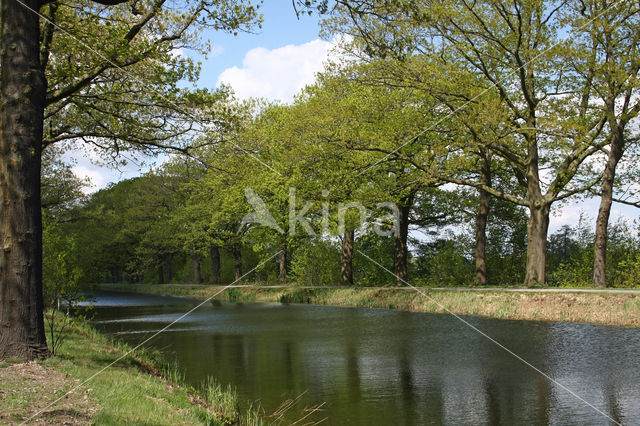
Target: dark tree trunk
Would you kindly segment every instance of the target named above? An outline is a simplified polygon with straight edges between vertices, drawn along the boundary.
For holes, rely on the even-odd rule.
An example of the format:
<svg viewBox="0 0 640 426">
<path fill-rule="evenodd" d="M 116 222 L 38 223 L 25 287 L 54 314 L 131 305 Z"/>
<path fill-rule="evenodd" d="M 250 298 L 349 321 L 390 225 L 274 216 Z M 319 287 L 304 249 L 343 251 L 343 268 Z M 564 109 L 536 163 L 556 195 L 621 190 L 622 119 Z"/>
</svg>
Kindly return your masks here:
<svg viewBox="0 0 640 426">
<path fill-rule="evenodd" d="M 476 286 L 485 286 L 487 282 L 486 246 L 487 242 L 486 228 L 487 226 L 491 196 L 486 190 L 479 189 L 479 200 L 478 209 L 476 213 L 475 234 L 475 248 Z M 485 185 L 491 186 L 491 161 L 485 151 L 480 152 L 482 162 L 480 170 L 480 182 Z"/>
<path fill-rule="evenodd" d="M 158 272 L 159 280 L 160 284 L 165 284 L 164 269 L 163 265 L 161 263 L 158 268 Z"/>
<path fill-rule="evenodd" d="M 408 250 L 407 243 L 408 237 L 409 215 L 413 197 L 407 200 L 397 206 L 399 211 L 398 224 L 398 232 L 394 233 L 394 261 L 396 280 L 396 285 L 406 285 L 408 282 L 408 270 L 407 266 L 408 258 Z"/>
<path fill-rule="evenodd" d="M 210 245 L 210 256 L 212 267 L 212 285 L 218 285 L 220 281 L 220 266 L 221 266 L 219 249 L 217 245 Z"/>
<path fill-rule="evenodd" d="M 172 255 L 170 254 L 166 254 L 165 257 L 165 267 L 166 279 L 166 283 L 171 283 L 172 279 Z"/>
<path fill-rule="evenodd" d="M 281 285 L 287 285 L 287 244 L 282 242 L 280 249 L 278 259 L 279 257 L 279 281 Z"/>
<path fill-rule="evenodd" d="M 475 253 L 476 279 L 475 284 L 478 286 L 485 286 L 487 282 L 486 246 L 487 240 L 486 230 L 489 212 L 490 202 L 490 194 L 483 190 L 479 190 L 479 203 L 476 215 L 475 232 L 476 230 Z"/>
<path fill-rule="evenodd" d="M 232 250 L 232 256 L 234 260 L 234 266 L 235 278 L 234 282 L 238 282 L 241 278 L 243 274 L 242 269 L 242 257 L 241 248 L 239 247 L 234 247 Z"/>
<path fill-rule="evenodd" d="M 351 229 L 345 229 L 342 240 L 341 261 L 341 285 L 353 285 L 353 256 L 354 250 L 355 230 Z"/>
<path fill-rule="evenodd" d="M 0 360 L 12 357 L 25 360 L 45 357 L 50 354 L 46 343 L 43 314 L 42 263 L 42 228 L 40 184 L 41 151 L 46 84 L 39 60 L 39 20 L 37 15 L 17 2 L 3 0 L 0 4 L 0 60 L 2 65 L 0 79 L 0 198 L 2 203 L 0 221 Z M 26 5 L 37 11 L 41 3 L 34 0 L 25 0 Z"/>
<path fill-rule="evenodd" d="M 612 139 L 609 153 L 603 174 L 601 188 L 601 201 L 596 223 L 594 249 L 593 286 L 605 287 L 607 285 L 606 276 L 606 256 L 608 233 L 608 226 L 612 202 L 613 189 L 616 167 L 624 152 L 623 148 L 624 140 L 622 129 L 618 128 L 614 133 Z"/>
<path fill-rule="evenodd" d="M 539 201 L 537 202 L 532 202 L 532 206 L 530 206 L 530 217 L 528 225 L 528 236 L 527 259 L 525 282 L 525 286 L 532 286 L 546 284 L 546 248 L 549 219 L 550 205 Z"/>
<path fill-rule="evenodd" d="M 193 279 L 195 284 L 199 284 L 202 282 L 201 275 L 201 268 L 199 259 L 197 253 L 192 253 L 191 252 L 190 257 L 192 261 L 193 269 Z"/>
</svg>

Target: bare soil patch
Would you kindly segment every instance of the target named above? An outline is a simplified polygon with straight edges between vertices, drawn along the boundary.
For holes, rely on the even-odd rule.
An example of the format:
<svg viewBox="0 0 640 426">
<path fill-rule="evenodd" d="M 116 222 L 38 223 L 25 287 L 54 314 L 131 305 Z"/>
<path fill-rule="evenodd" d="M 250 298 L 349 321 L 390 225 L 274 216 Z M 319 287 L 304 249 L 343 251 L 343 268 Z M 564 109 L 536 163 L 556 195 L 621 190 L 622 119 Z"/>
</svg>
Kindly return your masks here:
<svg viewBox="0 0 640 426">
<path fill-rule="evenodd" d="M 90 397 L 91 389 L 81 387 L 67 394 L 71 390 L 78 386 L 79 381 L 68 377 L 50 367 L 33 362 L 6 364 L 0 367 L 0 424 L 22 424 L 38 413 L 38 417 L 27 423 L 34 425 L 84 425 L 91 424 L 93 416 L 98 412 L 98 408 Z M 50 402 L 60 398 L 64 397 L 55 406 L 49 407 Z"/>
</svg>

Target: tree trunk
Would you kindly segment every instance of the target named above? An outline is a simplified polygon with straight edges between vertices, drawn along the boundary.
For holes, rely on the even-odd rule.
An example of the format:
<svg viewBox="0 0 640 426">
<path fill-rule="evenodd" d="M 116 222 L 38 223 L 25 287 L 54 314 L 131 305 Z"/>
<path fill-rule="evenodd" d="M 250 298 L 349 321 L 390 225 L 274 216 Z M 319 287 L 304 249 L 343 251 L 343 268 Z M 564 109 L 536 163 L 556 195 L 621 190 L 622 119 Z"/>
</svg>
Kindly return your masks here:
<svg viewBox="0 0 640 426">
<path fill-rule="evenodd" d="M 612 198 L 615 175 L 617 165 L 623 154 L 624 137 L 622 133 L 622 129 L 618 128 L 614 133 L 612 139 L 609 153 L 603 174 L 601 188 L 601 201 L 596 223 L 594 249 L 593 286 L 604 287 L 607 285 L 606 278 L 606 256 L 608 233 L 608 226 L 612 202 Z"/>
<path fill-rule="evenodd" d="M 234 247 L 232 250 L 232 254 L 234 261 L 234 266 L 235 278 L 234 282 L 238 282 L 241 278 L 243 273 L 242 272 L 242 255 L 240 247 Z"/>
<path fill-rule="evenodd" d="M 42 261 L 42 228 L 40 184 L 41 152 L 46 84 L 39 60 L 39 20 L 37 15 L 17 2 L 3 0 L 0 4 L 0 61 L 2 65 L 0 79 L 0 199 L 2 204 L 0 222 L 0 360 L 11 357 L 26 360 L 50 356 L 46 342 L 43 315 Z M 26 5 L 37 11 L 40 3 L 34 0 L 25 0 Z"/>
<path fill-rule="evenodd" d="M 486 232 L 490 203 L 490 194 L 483 190 L 479 190 L 479 203 L 476 215 L 476 221 L 475 225 L 476 229 L 475 254 L 476 278 L 475 284 L 478 286 L 485 286 L 487 283 L 486 247 L 487 237 Z"/>
<path fill-rule="evenodd" d="M 220 258 L 220 254 L 219 249 L 217 245 L 210 245 L 210 255 L 212 267 L 212 285 L 218 285 L 220 280 L 220 264 L 221 266 Z"/>
<path fill-rule="evenodd" d="M 110 269 L 110 282 L 115 283 L 119 283 L 120 281 L 120 271 L 119 267 L 115 266 L 111 268 Z"/>
<path fill-rule="evenodd" d="M 190 257 L 192 261 L 193 269 L 193 279 L 195 284 L 199 284 L 202 282 L 201 275 L 201 268 L 199 259 L 197 253 L 192 253 L 191 252 Z"/>
<path fill-rule="evenodd" d="M 546 248 L 549 219 L 550 205 L 542 202 L 532 202 L 530 209 L 530 217 L 528 225 L 528 235 L 527 258 L 526 273 L 524 285 L 528 287 L 538 285 L 544 285 L 546 282 Z"/>
<path fill-rule="evenodd" d="M 172 255 L 170 254 L 166 254 L 165 257 L 165 265 L 166 279 L 166 283 L 171 283 L 172 279 Z"/>
<path fill-rule="evenodd" d="M 341 285 L 353 285 L 353 256 L 354 250 L 355 230 L 351 229 L 345 229 L 342 240 L 341 263 Z"/>
<path fill-rule="evenodd" d="M 159 280 L 160 284 L 165 284 L 164 272 L 164 268 L 162 264 L 160 264 L 158 268 L 158 272 Z"/>
<path fill-rule="evenodd" d="M 475 255 L 476 277 L 475 285 L 479 286 L 485 286 L 487 282 L 486 245 L 487 241 L 486 229 L 488 220 L 491 196 L 487 191 L 479 189 L 479 203 L 476 215 L 475 231 Z M 480 171 L 480 182 L 491 187 L 490 162 L 483 151 L 482 156 L 483 162 Z"/>
<path fill-rule="evenodd" d="M 279 257 L 279 281 L 281 285 L 287 285 L 287 247 L 286 243 L 282 243 L 280 249 L 278 259 Z"/>
<path fill-rule="evenodd" d="M 399 213 L 398 222 L 398 232 L 394 234 L 394 261 L 396 280 L 396 285 L 406 285 L 408 282 L 408 270 L 407 266 L 408 256 L 408 251 L 407 242 L 408 236 L 409 214 L 411 207 L 413 197 L 410 198 L 412 199 L 398 206 Z"/>
</svg>

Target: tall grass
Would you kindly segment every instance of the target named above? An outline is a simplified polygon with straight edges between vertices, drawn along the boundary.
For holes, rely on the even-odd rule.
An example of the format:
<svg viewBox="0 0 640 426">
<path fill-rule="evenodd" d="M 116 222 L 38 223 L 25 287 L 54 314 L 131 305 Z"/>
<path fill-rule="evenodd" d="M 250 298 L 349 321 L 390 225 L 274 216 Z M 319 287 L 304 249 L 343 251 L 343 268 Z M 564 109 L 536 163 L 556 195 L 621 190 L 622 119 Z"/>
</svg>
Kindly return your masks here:
<svg viewBox="0 0 640 426">
<path fill-rule="evenodd" d="M 214 409 L 214 414 L 211 420 L 215 422 L 222 422 L 223 424 L 247 426 L 260 426 L 264 424 L 260 412 L 260 406 L 255 407 L 251 403 L 247 409 L 241 410 L 237 391 L 229 385 L 224 386 L 219 383 L 212 377 L 208 377 L 203 383 L 199 392 L 204 398 L 207 404 Z"/>
</svg>

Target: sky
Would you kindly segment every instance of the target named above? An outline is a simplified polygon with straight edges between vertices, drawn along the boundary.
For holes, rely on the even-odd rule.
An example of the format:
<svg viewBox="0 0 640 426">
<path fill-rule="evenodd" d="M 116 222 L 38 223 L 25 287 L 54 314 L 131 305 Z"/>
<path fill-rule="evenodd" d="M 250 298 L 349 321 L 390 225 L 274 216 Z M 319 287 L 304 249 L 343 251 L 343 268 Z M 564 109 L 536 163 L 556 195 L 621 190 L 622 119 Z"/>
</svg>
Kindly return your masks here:
<svg viewBox="0 0 640 426">
<path fill-rule="evenodd" d="M 299 91 L 314 81 L 315 73 L 320 72 L 331 53 L 332 42 L 319 39 L 319 20 L 317 16 L 301 16 L 298 20 L 290 0 L 265 0 L 261 8 L 264 18 L 263 27 L 251 34 L 241 33 L 237 36 L 213 31 L 205 35 L 210 39 L 212 50 L 206 57 L 196 57 L 203 63 L 198 87 L 217 88 L 223 83 L 231 86 L 238 98 L 260 97 L 289 103 Z M 142 164 L 134 159 L 129 159 L 128 165 L 117 170 L 97 165 L 94 156 L 75 152 L 68 155 L 68 159 L 75 161 L 74 172 L 80 176 L 88 176 L 92 182 L 91 192 L 104 187 L 110 183 L 139 175 L 153 163 L 153 159 L 148 159 Z M 554 231 L 564 224 L 575 225 L 583 212 L 592 220 L 596 218 L 599 199 L 580 201 L 552 208 L 550 231 Z M 638 208 L 613 204 L 611 222 L 619 217 L 632 219 L 638 217 Z"/>
</svg>

